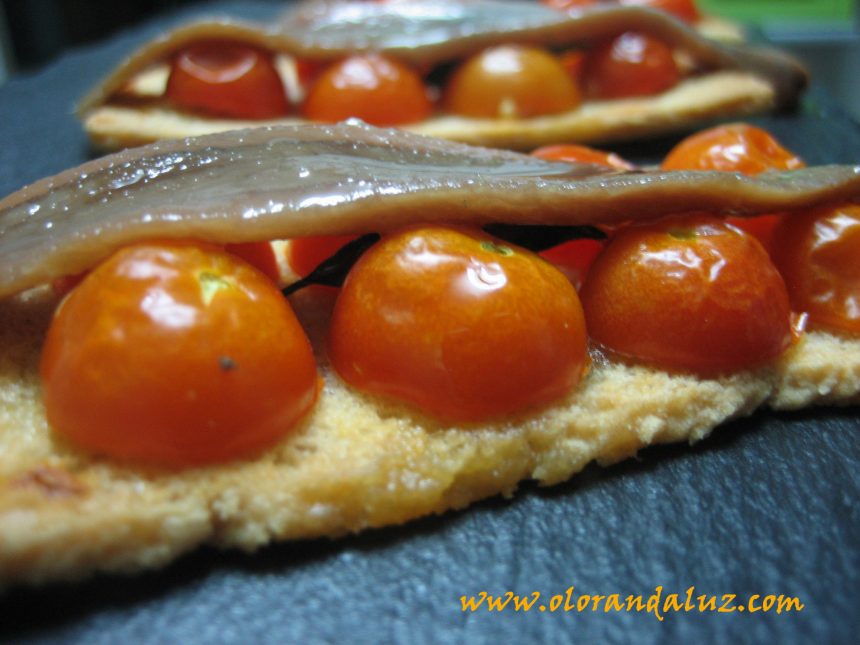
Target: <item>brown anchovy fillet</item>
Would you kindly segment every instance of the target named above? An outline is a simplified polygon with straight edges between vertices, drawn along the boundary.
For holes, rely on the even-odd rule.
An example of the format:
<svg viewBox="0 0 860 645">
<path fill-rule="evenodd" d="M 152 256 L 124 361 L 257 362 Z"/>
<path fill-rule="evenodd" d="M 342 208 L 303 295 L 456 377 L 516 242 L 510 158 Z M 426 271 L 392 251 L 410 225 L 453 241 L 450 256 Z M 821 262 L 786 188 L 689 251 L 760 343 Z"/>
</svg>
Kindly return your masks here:
<svg viewBox="0 0 860 645">
<path fill-rule="evenodd" d="M 559 12 L 536 2 L 513 2 L 509 0 L 411 0 L 407 3 L 367 2 L 311 2 L 302 4 L 286 14 L 279 29 L 301 46 L 303 53 L 310 56 L 340 56 L 359 51 L 382 51 L 416 64 L 437 64 L 471 55 L 491 45 L 514 42 L 552 48 L 586 47 L 631 30 L 653 35 L 674 48 L 686 52 L 699 66 L 710 69 L 742 69 L 759 74 L 772 82 L 777 92 L 779 105 L 790 103 L 807 84 L 806 72 L 796 60 L 776 50 L 739 45 L 723 45 L 705 38 L 694 29 L 665 13 L 637 6 L 593 6 L 574 12 Z"/>
<path fill-rule="evenodd" d="M 829 166 L 749 177 L 721 172 L 617 172 L 586 164 L 574 166 L 540 160 L 523 154 L 474 147 L 356 123 L 331 126 L 313 125 L 260 128 L 155 144 L 110 155 L 30 185 L 0 201 L 0 296 L 10 295 L 60 276 L 87 270 L 121 245 L 147 238 L 195 238 L 223 243 L 386 230 L 418 222 L 557 224 L 607 224 L 693 210 L 739 215 L 792 210 L 825 202 L 860 200 L 860 166 Z"/>
<path fill-rule="evenodd" d="M 386 53 L 416 65 L 431 66 L 460 59 L 493 44 L 516 42 L 554 48 L 580 47 L 632 30 L 654 35 L 687 55 L 702 69 L 746 70 L 767 79 L 774 87 L 777 105 L 790 105 L 807 84 L 806 72 L 796 60 L 775 50 L 736 45 L 724 45 L 708 40 L 686 25 L 662 13 L 639 7 L 599 7 L 575 14 L 559 12 L 533 2 L 480 0 L 462 1 L 415 0 L 408 3 L 349 2 L 345 3 L 309 3 L 290 13 L 279 23 L 265 25 L 222 19 L 194 23 L 180 27 L 145 45 L 118 66 L 116 70 L 82 100 L 78 110 L 81 114 L 106 101 L 132 76 L 154 62 L 166 59 L 185 45 L 205 39 L 232 39 L 312 60 L 332 60 L 352 53 L 369 51 Z"/>
</svg>

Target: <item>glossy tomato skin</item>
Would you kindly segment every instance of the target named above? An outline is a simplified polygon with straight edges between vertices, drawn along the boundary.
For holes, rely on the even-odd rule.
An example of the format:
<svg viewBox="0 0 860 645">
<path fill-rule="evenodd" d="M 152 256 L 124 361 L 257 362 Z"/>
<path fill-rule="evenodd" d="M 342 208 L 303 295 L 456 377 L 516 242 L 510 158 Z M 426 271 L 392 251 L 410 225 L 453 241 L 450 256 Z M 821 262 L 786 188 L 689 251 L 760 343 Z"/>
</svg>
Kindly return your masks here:
<svg viewBox="0 0 860 645">
<path fill-rule="evenodd" d="M 242 243 L 225 244 L 224 250 L 240 258 L 260 271 L 277 284 L 280 280 L 280 272 L 274 250 L 269 242 L 250 242 Z M 55 294 L 60 297 L 65 296 L 85 278 L 89 272 L 85 271 L 78 274 L 67 275 L 52 281 L 52 287 Z"/>
<path fill-rule="evenodd" d="M 634 32 L 626 32 L 599 45 L 586 54 L 581 73 L 581 83 L 587 96 L 597 99 L 615 99 L 658 94 L 676 85 L 680 79 L 680 72 L 675 62 L 672 50 L 668 45 L 650 36 Z"/>
<path fill-rule="evenodd" d="M 388 235 L 359 259 L 347 278 L 334 308 L 328 343 L 331 362 L 340 376 L 359 390 L 405 402 L 446 422 L 479 422 L 514 414 L 531 407 L 548 404 L 570 392 L 580 380 L 587 362 L 586 339 L 581 307 L 577 294 L 565 277 L 548 263 L 529 252 L 476 231 L 429 227 L 411 229 Z"/>
<path fill-rule="evenodd" d="M 808 314 L 810 326 L 855 335 L 860 334 L 860 205 L 843 205 L 838 207 L 825 206 L 804 213 L 790 214 L 783 217 L 775 232 L 772 256 L 786 282 L 793 307 L 798 311 Z"/>
<path fill-rule="evenodd" d="M 568 241 L 541 252 L 540 256 L 556 265 L 568 278 L 577 290 L 581 289 L 591 265 L 604 246 L 604 241 L 591 239 L 577 239 Z M 577 144 L 554 144 L 541 147 L 532 151 L 532 155 L 546 160 L 570 163 L 589 163 L 619 170 L 632 170 L 636 167 L 616 154 Z"/>
<path fill-rule="evenodd" d="M 318 236 L 303 238 L 297 238 L 290 241 L 287 253 L 287 262 L 295 273 L 302 277 L 308 276 L 319 264 L 333 255 L 343 246 L 356 238 L 351 235 L 339 235 L 337 236 Z"/>
<path fill-rule="evenodd" d="M 707 129 L 687 137 L 671 150 L 660 167 L 667 170 L 714 170 L 736 172 L 748 175 L 755 175 L 770 170 L 792 170 L 802 168 L 806 165 L 800 158 L 783 146 L 765 130 L 745 123 L 733 123 Z M 779 215 L 770 214 L 749 218 L 729 218 L 731 223 L 754 235 L 767 249 L 771 249 L 771 240 L 774 229 L 779 219 Z"/>
<path fill-rule="evenodd" d="M 713 217 L 692 216 L 669 218 L 653 224 L 633 226 L 618 231 L 591 268 L 581 294 L 591 338 L 612 353 L 664 369 L 710 375 L 751 368 L 779 356 L 795 339 L 786 287 L 762 246 L 753 237 Z"/>
<path fill-rule="evenodd" d="M 49 329 L 41 360 L 43 395 L 50 424 L 56 432 L 84 449 L 118 459 L 167 466 L 186 466 L 224 461 L 252 454 L 279 441 L 314 404 L 317 387 L 316 367 L 308 340 L 284 298 L 264 275 L 214 246 L 167 242 L 135 245 L 119 251 L 97 268 L 62 302 Z"/>
<path fill-rule="evenodd" d="M 540 256 L 553 264 L 566 276 L 577 291 L 581 289 L 591 266 L 604 247 L 604 241 L 592 239 L 576 239 L 565 242 L 539 253 Z"/>
<path fill-rule="evenodd" d="M 553 144 L 538 148 L 532 151 L 532 156 L 552 161 L 561 161 L 569 163 L 589 163 L 622 170 L 635 170 L 635 165 L 623 159 L 617 154 L 577 144 Z"/>
<path fill-rule="evenodd" d="M 601 4 L 601 0 L 541 0 L 542 4 L 557 10 L 568 11 L 574 11 L 583 9 Z"/>
<path fill-rule="evenodd" d="M 765 130 L 746 123 L 732 123 L 703 130 L 684 139 L 669 152 L 661 165 L 665 170 L 715 170 L 737 172 L 748 175 L 755 175 L 768 170 L 791 170 L 805 167 L 804 162 L 793 153 L 786 149 L 771 135 Z"/>
<path fill-rule="evenodd" d="M 216 116 L 244 119 L 265 119 L 276 118 L 289 114 L 291 110 L 282 81 L 274 65 L 272 55 L 256 48 L 238 43 L 223 41 L 212 41 L 194 45 L 179 52 L 174 59 L 167 85 L 166 96 L 178 106 L 195 110 L 201 110 Z"/>
<path fill-rule="evenodd" d="M 516 45 L 501 45 L 488 48 L 468 59 L 454 71 L 445 88 L 444 99 L 445 108 L 451 113 L 476 118 L 525 118 L 564 112 L 574 109 L 581 103 L 580 91 L 559 59 L 547 51 L 539 48 Z"/>
<path fill-rule="evenodd" d="M 354 117 L 376 126 L 393 126 L 417 122 L 428 117 L 433 108 L 423 81 L 418 73 L 399 61 L 376 54 L 357 54 L 335 63 L 319 74 L 309 91 L 303 107 L 303 113 L 306 118 L 322 122 L 335 122 Z"/>
<path fill-rule="evenodd" d="M 280 280 L 280 271 L 277 260 L 272 245 L 268 242 L 250 242 L 226 244 L 224 248 L 227 252 L 240 258 L 266 275 L 273 283 L 278 284 Z"/>
</svg>

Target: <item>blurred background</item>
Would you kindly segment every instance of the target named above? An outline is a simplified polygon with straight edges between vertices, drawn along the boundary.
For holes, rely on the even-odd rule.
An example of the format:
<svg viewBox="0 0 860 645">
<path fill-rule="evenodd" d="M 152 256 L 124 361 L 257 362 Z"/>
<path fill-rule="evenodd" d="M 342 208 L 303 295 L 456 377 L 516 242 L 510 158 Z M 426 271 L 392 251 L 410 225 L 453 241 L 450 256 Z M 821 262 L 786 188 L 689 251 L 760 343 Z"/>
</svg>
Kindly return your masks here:
<svg viewBox="0 0 860 645">
<path fill-rule="evenodd" d="M 860 14 L 857 0 L 697 0 L 701 10 L 742 22 L 764 38 L 796 54 L 808 65 L 816 83 L 831 93 L 840 104 L 860 121 Z M 48 63 L 68 48 L 105 38 L 115 31 L 131 26 L 157 13 L 163 13 L 193 4 L 205 6 L 206 2 L 179 0 L 0 0 L 0 84 L 11 75 L 35 70 Z M 273 4 L 285 4 L 284 0 L 268 0 Z"/>
</svg>

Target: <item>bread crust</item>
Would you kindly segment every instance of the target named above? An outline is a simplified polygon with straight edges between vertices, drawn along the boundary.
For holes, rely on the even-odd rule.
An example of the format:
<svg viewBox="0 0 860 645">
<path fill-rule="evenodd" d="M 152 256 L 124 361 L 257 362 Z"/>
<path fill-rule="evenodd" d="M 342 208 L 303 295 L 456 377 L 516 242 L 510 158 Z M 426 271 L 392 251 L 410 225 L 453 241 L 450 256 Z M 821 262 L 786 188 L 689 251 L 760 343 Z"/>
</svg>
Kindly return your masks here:
<svg viewBox="0 0 860 645">
<path fill-rule="evenodd" d="M 688 130 L 700 123 L 725 117 L 766 112 L 775 106 L 775 95 L 771 84 L 752 74 L 734 71 L 725 71 L 687 79 L 659 96 L 587 102 L 571 112 L 528 119 L 474 119 L 452 116 L 437 116 L 417 124 L 402 126 L 404 130 L 466 143 L 524 150 L 547 144 L 570 140 L 593 144 L 602 144 Z M 93 145 L 101 149 L 110 150 L 141 145 L 157 140 L 181 138 L 256 126 L 303 123 L 298 117 L 268 121 L 248 121 L 212 118 L 176 110 L 164 104 L 144 105 L 105 104 L 88 112 L 84 119 L 84 127 Z"/>
<path fill-rule="evenodd" d="M 757 370 L 709 380 L 609 361 L 599 355 L 582 386 L 552 406 L 495 423 L 464 427 L 446 426 L 411 409 L 362 394 L 344 384 L 329 368 L 322 343 L 333 298 L 330 291 L 312 289 L 297 293 L 291 300 L 315 347 L 325 387 L 313 412 L 277 446 L 252 459 L 197 469 L 169 471 L 125 465 L 83 453 L 50 433 L 41 402 L 38 369 L 39 350 L 57 300 L 43 287 L 0 302 L 0 586 L 79 578 L 97 571 L 130 572 L 159 567 L 203 543 L 251 551 L 272 541 L 342 535 L 458 508 L 490 496 L 512 494 L 520 481 L 533 479 L 546 486 L 564 481 L 593 461 L 606 465 L 633 456 L 643 447 L 658 443 L 701 440 L 724 421 L 749 414 L 764 404 L 784 410 L 815 404 L 856 404 L 860 398 L 860 341 L 812 331 L 775 363 Z"/>
<path fill-rule="evenodd" d="M 352 53 L 372 51 L 395 57 L 422 70 L 442 70 L 497 43 L 528 43 L 556 50 L 584 49 L 601 40 L 635 28 L 671 45 L 687 79 L 660 95 L 607 101 L 588 101 L 570 112 L 525 119 L 503 118 L 470 119 L 441 112 L 416 124 L 403 124 L 404 129 L 467 143 L 525 150 L 549 143 L 572 142 L 599 144 L 682 131 L 711 120 L 760 113 L 793 105 L 806 85 L 806 72 L 799 62 L 780 52 L 740 46 L 741 37 L 729 23 L 708 17 L 695 30 L 659 12 L 635 7 L 602 7 L 576 15 L 553 11 L 532 3 L 508 3 L 504 9 L 491 0 L 467 3 L 445 2 L 451 15 L 442 20 L 431 3 L 421 3 L 405 13 L 399 6 L 361 3 L 304 2 L 282 22 L 272 25 L 258 25 L 221 18 L 186 24 L 149 41 L 123 61 L 82 99 L 78 112 L 95 147 L 113 149 L 157 141 L 269 124 L 303 122 L 299 115 L 268 122 L 218 118 L 174 108 L 164 97 L 171 56 L 182 48 L 202 40 L 227 39 L 272 51 L 289 100 L 299 106 L 304 94 L 293 60 L 308 60 L 324 64 Z M 522 11 L 522 24 L 495 20 L 500 11 Z M 702 36 L 713 33 L 721 35 L 722 44 Z"/>
</svg>

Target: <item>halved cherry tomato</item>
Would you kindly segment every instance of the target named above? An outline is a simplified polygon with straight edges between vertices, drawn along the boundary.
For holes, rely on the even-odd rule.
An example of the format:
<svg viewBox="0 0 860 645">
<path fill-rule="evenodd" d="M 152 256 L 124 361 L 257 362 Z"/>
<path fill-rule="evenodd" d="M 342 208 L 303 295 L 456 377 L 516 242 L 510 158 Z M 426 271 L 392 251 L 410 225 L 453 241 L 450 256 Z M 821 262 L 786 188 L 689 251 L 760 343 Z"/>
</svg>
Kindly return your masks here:
<svg viewBox="0 0 860 645">
<path fill-rule="evenodd" d="M 445 88 L 444 103 L 447 110 L 455 114 L 472 117 L 503 118 L 524 118 L 568 111 L 577 107 L 581 102 L 579 90 L 557 57 L 542 49 L 517 45 L 502 45 L 489 48 L 468 59 L 454 71 Z"/>
<path fill-rule="evenodd" d="M 582 71 L 586 56 L 585 50 L 568 50 L 558 54 L 558 60 L 569 76 L 573 81 L 578 89 L 581 84 Z"/>
<path fill-rule="evenodd" d="M 635 166 L 614 153 L 576 144 L 554 144 L 541 147 L 532 151 L 532 156 L 552 161 L 561 161 L 571 163 L 590 163 L 615 168 L 621 170 L 634 170 Z"/>
<path fill-rule="evenodd" d="M 739 172 L 748 175 L 755 175 L 768 170 L 792 170 L 806 166 L 802 160 L 783 146 L 765 130 L 745 123 L 734 123 L 719 126 L 696 133 L 684 139 L 669 152 L 660 167 L 667 170 L 713 170 Z M 771 238 L 778 219 L 777 215 L 763 215 L 755 218 L 729 218 L 730 222 L 756 236 L 766 248 L 771 249 Z"/>
<path fill-rule="evenodd" d="M 359 54 L 347 58 L 331 66 L 321 73 L 311 87 L 303 108 L 304 117 L 315 121 L 336 122 L 353 116 L 376 126 L 392 126 L 416 122 L 425 119 L 433 109 L 426 88 L 418 73 L 402 63 L 390 58 L 375 54 Z"/>
<path fill-rule="evenodd" d="M 211 41 L 191 46 L 177 53 L 173 62 L 166 90 L 166 96 L 176 104 L 186 108 L 205 111 L 214 115 L 244 119 L 263 119 L 280 117 L 289 113 L 290 108 L 281 79 L 273 63 L 271 54 L 248 45 L 226 41 Z"/>
<path fill-rule="evenodd" d="M 581 307 L 575 290 L 559 271 L 530 252 L 474 230 L 424 227 L 387 235 L 358 260 L 345 282 L 335 306 L 329 333 L 329 351 L 333 366 L 344 380 L 363 391 L 404 401 L 442 420 L 476 422 L 519 412 L 527 408 L 548 404 L 569 392 L 579 382 L 587 362 L 586 339 Z"/>
<path fill-rule="evenodd" d="M 539 253 L 539 255 L 553 264 L 568 278 L 578 292 L 584 283 L 591 265 L 604 247 L 604 241 L 590 239 L 578 239 L 565 242 Z"/>
<path fill-rule="evenodd" d="M 565 11 L 574 10 L 596 5 L 601 3 L 601 0 L 540 0 L 543 4 L 551 8 Z"/>
<path fill-rule="evenodd" d="M 248 242 L 246 243 L 240 243 L 226 244 L 224 248 L 227 252 L 239 257 L 260 271 L 277 284 L 280 279 L 280 272 L 275 254 L 271 244 L 268 242 Z"/>
<path fill-rule="evenodd" d="M 804 162 L 793 153 L 784 148 L 779 142 L 763 129 L 744 123 L 734 123 L 714 127 L 696 133 L 684 139 L 669 152 L 661 165 L 664 170 L 716 170 L 738 172 L 748 175 L 755 175 L 767 170 L 777 169 L 788 170 L 804 167 Z"/>
<path fill-rule="evenodd" d="M 295 62 L 295 69 L 298 82 L 302 88 L 307 88 L 311 86 L 327 67 L 326 62 L 304 59 L 297 59 Z"/>
<path fill-rule="evenodd" d="M 269 242 L 252 242 L 246 243 L 225 244 L 224 250 L 240 258 L 260 271 L 277 284 L 280 280 L 280 272 L 274 252 Z M 55 294 L 59 297 L 65 296 L 88 276 L 89 270 L 80 273 L 63 276 L 52 281 L 51 285 Z"/>
<path fill-rule="evenodd" d="M 591 268 L 581 293 L 590 337 L 611 352 L 666 369 L 689 371 L 708 375 L 750 368 L 779 356 L 795 338 L 786 286 L 761 245 L 751 236 L 717 218 L 703 215 L 676 216 L 648 225 L 633 225 L 618 231 Z"/>
<path fill-rule="evenodd" d="M 587 96 L 600 99 L 614 99 L 658 94 L 676 85 L 681 77 L 674 59 L 672 49 L 664 43 L 650 36 L 633 32 L 626 32 L 617 37 L 598 45 L 587 53 L 583 66 L 581 83 Z"/>
<path fill-rule="evenodd" d="M 701 15 L 693 0 L 620 0 L 620 4 L 625 5 L 642 6 L 666 12 L 688 23 L 695 23 L 701 20 Z"/>
<path fill-rule="evenodd" d="M 853 334 L 860 334 L 860 205 L 843 205 L 836 207 L 821 207 L 805 213 L 785 215 L 775 231 L 772 255 L 775 263 L 785 279 L 793 307 L 798 311 L 807 313 L 812 326 Z"/>
<path fill-rule="evenodd" d="M 287 261 L 292 269 L 300 276 L 304 277 L 311 273 L 319 264 L 333 255 L 344 245 L 356 237 L 351 235 L 341 236 L 320 236 L 304 238 L 297 238 L 290 241 L 287 253 Z"/>
<path fill-rule="evenodd" d="M 89 272 L 85 271 L 79 273 L 66 275 L 59 278 L 54 279 L 51 283 L 52 290 L 57 297 L 63 297 L 73 290 L 86 276 Z"/>
<path fill-rule="evenodd" d="M 568 278 L 578 291 L 585 280 L 590 266 L 604 246 L 604 242 L 592 239 L 579 239 L 566 242 L 541 252 L 541 256 L 556 265 Z M 531 155 L 548 160 L 572 163 L 589 163 L 624 170 L 633 170 L 635 166 L 613 153 L 575 144 L 556 144 L 541 147 L 532 151 Z"/>
<path fill-rule="evenodd" d="M 80 447 L 116 458 L 172 466 L 212 463 L 249 455 L 274 444 L 311 408 L 317 393 L 316 367 L 308 340 L 285 299 L 266 277 L 217 247 L 195 243 L 165 242 L 140 244 L 120 250 L 86 277 L 57 310 L 46 340 L 41 361 L 43 393 L 48 418 L 55 431 Z"/>
</svg>

